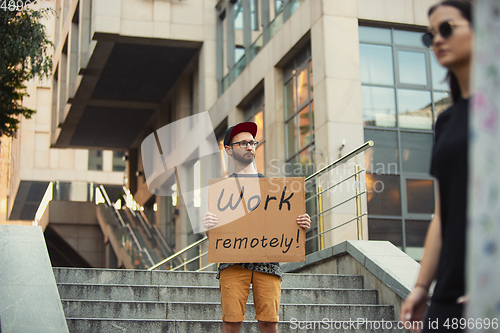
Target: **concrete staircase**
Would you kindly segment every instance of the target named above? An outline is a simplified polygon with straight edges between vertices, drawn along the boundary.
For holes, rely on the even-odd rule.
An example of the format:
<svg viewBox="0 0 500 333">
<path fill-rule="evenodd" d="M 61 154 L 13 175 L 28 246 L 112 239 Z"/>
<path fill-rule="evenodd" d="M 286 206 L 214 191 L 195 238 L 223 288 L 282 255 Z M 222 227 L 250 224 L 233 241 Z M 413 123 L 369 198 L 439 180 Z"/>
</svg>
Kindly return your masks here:
<svg viewBox="0 0 500 333">
<path fill-rule="evenodd" d="M 53 268 L 68 326 L 70 332 L 148 332 L 173 332 L 177 333 L 220 332 L 222 327 L 218 281 L 213 273 L 125 270 L 62 268 Z M 303 274 L 285 274 L 282 284 L 279 331 L 285 332 L 401 332 L 395 329 L 380 329 L 382 320 L 391 322 L 395 328 L 394 306 L 378 305 L 378 290 L 363 290 L 363 277 L 349 275 Z M 243 325 L 242 332 L 260 332 L 254 317 L 253 299 L 251 292 L 246 309 L 246 320 Z M 357 322 L 358 317 L 375 323 L 355 326 L 348 321 Z M 316 323 L 314 329 L 312 321 L 320 322 L 324 320 L 328 323 Z"/>
</svg>

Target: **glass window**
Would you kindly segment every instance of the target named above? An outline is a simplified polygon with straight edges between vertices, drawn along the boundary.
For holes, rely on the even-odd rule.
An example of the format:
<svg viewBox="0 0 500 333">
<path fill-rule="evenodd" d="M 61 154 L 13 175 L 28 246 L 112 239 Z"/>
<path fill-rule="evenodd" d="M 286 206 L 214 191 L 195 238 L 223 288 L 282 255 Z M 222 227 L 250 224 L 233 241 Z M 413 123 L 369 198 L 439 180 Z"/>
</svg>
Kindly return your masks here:
<svg viewBox="0 0 500 333">
<path fill-rule="evenodd" d="M 256 148 L 256 168 L 259 173 L 265 174 L 265 140 L 264 117 L 264 92 L 262 91 L 261 93 L 257 94 L 247 106 L 245 107 L 244 112 L 245 120 L 248 121 L 253 122 L 257 124 L 257 132 L 255 140 L 259 142 L 258 146 Z"/>
<path fill-rule="evenodd" d="M 399 73 L 399 79 L 400 83 L 407 84 L 421 85 L 426 86 L 427 84 L 427 79 L 426 60 L 425 53 L 421 52 L 403 51 L 398 51 Z"/>
<path fill-rule="evenodd" d="M 312 161 L 311 154 L 307 149 L 305 149 L 286 164 L 286 172 L 288 176 L 295 177 L 306 177 L 314 172 L 314 165 Z"/>
<path fill-rule="evenodd" d="M 379 175 L 367 173 L 366 175 L 367 189 L 368 213 L 375 215 L 398 216 L 401 215 L 400 190 L 400 177 L 393 175 Z"/>
<path fill-rule="evenodd" d="M 402 168 L 403 172 L 415 172 L 429 174 L 433 142 L 433 135 L 425 133 L 401 132 L 401 146 Z"/>
<path fill-rule="evenodd" d="M 418 47 L 420 48 L 423 47 L 422 41 L 422 37 L 423 33 L 421 32 L 417 32 L 398 30 L 394 30 L 394 44 L 409 46 Z"/>
<path fill-rule="evenodd" d="M 112 159 L 113 165 L 112 170 L 115 172 L 121 172 L 125 171 L 126 164 L 125 157 L 125 152 L 115 151 L 113 151 L 113 161 Z"/>
<path fill-rule="evenodd" d="M 365 165 L 368 194 L 368 210 L 370 239 L 387 239 L 402 246 L 403 250 L 411 247 L 409 254 L 416 258 L 422 253 L 421 249 L 414 250 L 423 244 L 422 238 L 426 235 L 406 238 L 401 236 L 401 229 L 409 225 L 407 231 L 415 229 L 417 234 L 420 227 L 426 229 L 426 223 L 416 219 L 429 220 L 434 208 L 434 190 L 432 177 L 428 174 L 434 137 L 433 130 L 436 116 L 450 105 L 447 82 L 442 82 L 447 71 L 439 65 L 431 51 L 421 43 L 422 33 L 388 28 L 359 27 L 360 67 L 363 118 L 365 129 L 365 141 L 374 140 L 375 146 L 365 152 Z M 389 216 L 397 218 L 397 233 L 390 231 L 389 225 L 394 226 L 394 220 L 383 220 Z M 387 235 L 377 227 L 387 231 Z M 399 191 L 405 191 L 403 196 Z M 407 202 L 402 203 L 403 197 Z"/>
<path fill-rule="evenodd" d="M 255 31 L 258 31 L 259 29 L 259 19 L 258 10 L 259 12 L 258 5 L 258 0 L 252 0 L 250 1 L 251 21 L 251 29 Z"/>
<path fill-rule="evenodd" d="M 369 240 L 386 240 L 391 242 L 396 246 L 401 247 L 403 243 L 402 240 L 402 225 L 401 220 L 383 219 L 369 218 L 368 220 Z"/>
<path fill-rule="evenodd" d="M 298 120 L 299 124 L 299 142 L 300 146 L 299 146 L 301 149 L 310 144 L 312 140 L 311 125 L 309 116 L 310 114 L 309 109 L 309 105 L 307 105 L 304 109 L 299 112 Z"/>
<path fill-rule="evenodd" d="M 308 161 L 313 161 L 311 150 L 307 148 L 314 143 L 314 105 L 312 97 L 311 55 L 309 46 L 298 53 L 289 63 L 284 69 L 284 79 L 285 83 L 284 90 L 286 124 L 285 125 L 286 147 L 286 154 L 287 162 L 291 162 L 300 164 L 307 154 Z M 292 166 L 289 171 L 293 173 L 295 169 Z"/>
<path fill-rule="evenodd" d="M 286 135 L 287 139 L 286 143 L 287 149 L 287 157 L 293 156 L 296 151 L 298 150 L 297 139 L 296 132 L 297 134 L 297 126 L 296 122 L 297 118 L 295 117 L 293 118 L 287 122 L 286 127 Z"/>
<path fill-rule="evenodd" d="M 237 45 L 235 48 L 235 63 L 239 63 L 238 62 L 245 54 L 245 50 L 243 46 L 241 46 Z"/>
<path fill-rule="evenodd" d="M 405 228 L 406 246 L 415 247 L 423 247 L 424 245 L 425 239 L 430 221 L 426 220 L 405 220 Z"/>
<path fill-rule="evenodd" d="M 391 29 L 360 26 L 359 29 L 359 41 L 362 42 L 378 43 L 387 44 L 391 44 L 392 40 L 391 35 Z"/>
<path fill-rule="evenodd" d="M 299 100 L 298 99 L 298 104 L 300 107 L 304 103 L 308 101 L 309 97 L 308 81 L 307 68 L 306 68 L 300 72 L 297 78 L 297 93 Z"/>
<path fill-rule="evenodd" d="M 449 91 L 449 86 L 447 82 L 446 81 L 447 70 L 438 63 L 433 52 L 430 52 L 431 64 L 432 83 L 433 89 Z"/>
<path fill-rule="evenodd" d="M 360 65 L 361 79 L 362 83 L 366 83 L 388 85 L 394 85 L 394 78 L 392 54 L 392 48 L 389 46 L 385 46 L 364 44 L 360 44 Z"/>
<path fill-rule="evenodd" d="M 286 118 L 288 118 L 295 113 L 296 107 L 296 95 L 295 97 L 296 92 L 294 88 L 295 78 L 294 76 L 285 86 L 285 104 Z"/>
<path fill-rule="evenodd" d="M 103 170 L 103 157 L 102 150 L 89 150 L 88 169 L 88 170 L 101 171 Z"/>
<path fill-rule="evenodd" d="M 234 23 L 234 28 L 237 29 L 243 29 L 243 17 L 241 0 L 238 0 L 234 5 L 234 18 L 235 16 Z"/>
<path fill-rule="evenodd" d="M 365 167 L 368 172 L 379 174 L 399 174 L 399 164 L 397 132 L 393 131 L 389 131 L 371 130 L 365 129 L 364 133 L 365 141 L 373 140 L 374 146 L 365 152 Z"/>
<path fill-rule="evenodd" d="M 398 100 L 399 126 L 404 128 L 423 129 L 432 130 L 432 108 L 430 91 L 411 90 L 403 89 L 398 89 Z"/>
<path fill-rule="evenodd" d="M 283 2 L 286 0 L 274 0 L 275 6 L 275 15 L 277 16 L 279 12 L 281 12 L 283 9 Z"/>
<path fill-rule="evenodd" d="M 435 202 L 433 182 L 432 180 L 410 179 L 406 179 L 407 201 L 407 207 L 408 213 L 427 214 L 433 214 L 435 210 Z"/>
<path fill-rule="evenodd" d="M 368 86 L 362 86 L 362 105 L 364 125 L 367 126 L 396 127 L 396 115 L 395 96 L 393 88 L 388 88 Z"/>
</svg>

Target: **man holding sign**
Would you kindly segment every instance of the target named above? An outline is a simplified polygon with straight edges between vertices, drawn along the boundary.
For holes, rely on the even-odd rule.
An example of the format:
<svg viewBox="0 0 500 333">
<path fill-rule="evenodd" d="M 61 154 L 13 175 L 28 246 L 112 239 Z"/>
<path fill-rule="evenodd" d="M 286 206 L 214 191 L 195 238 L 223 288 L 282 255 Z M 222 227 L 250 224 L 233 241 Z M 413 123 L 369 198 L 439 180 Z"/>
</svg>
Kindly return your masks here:
<svg viewBox="0 0 500 333">
<path fill-rule="evenodd" d="M 218 228 L 209 231 L 209 262 L 215 251 L 226 251 L 237 257 L 245 251 L 253 251 L 258 254 L 263 253 L 262 262 L 256 263 L 248 262 L 242 263 L 232 260 L 227 263 L 221 263 L 217 275 L 221 297 L 223 327 L 222 332 L 239 332 L 241 328 L 250 287 L 252 283 L 256 317 L 261 332 L 277 332 L 278 312 L 280 300 L 282 271 L 278 262 L 268 262 L 275 257 L 274 253 L 291 253 L 301 244 L 302 257 L 305 231 L 310 228 L 311 221 L 308 213 L 299 215 L 296 219 L 296 223 L 300 228 L 295 232 L 296 227 L 287 226 L 287 230 L 292 227 L 293 234 L 284 231 L 280 234 L 261 235 L 263 232 L 274 231 L 270 225 L 266 229 L 265 220 L 271 210 L 278 210 L 290 214 L 298 210 L 305 213 L 303 187 L 300 192 L 302 196 L 293 198 L 293 186 L 288 182 L 283 186 L 262 180 L 265 176 L 257 172 L 254 165 L 256 143 L 257 125 L 252 122 L 243 122 L 230 127 L 226 132 L 224 143 L 226 153 L 234 160 L 235 170 L 229 179 L 234 186 L 233 192 L 225 182 L 215 183 L 209 186 L 209 212 L 204 215 L 203 224 L 206 229 Z M 276 195 L 269 189 L 272 185 L 278 189 Z M 260 189 L 265 189 L 272 194 L 262 195 Z M 227 236 L 219 236 L 224 228 Z M 225 254 L 227 258 L 231 258 L 231 254 Z M 275 222 L 286 223 L 286 220 Z M 301 207 L 295 203 L 301 202 Z M 225 223 L 235 222 L 231 225 Z M 214 210 L 219 215 L 213 214 Z"/>
</svg>

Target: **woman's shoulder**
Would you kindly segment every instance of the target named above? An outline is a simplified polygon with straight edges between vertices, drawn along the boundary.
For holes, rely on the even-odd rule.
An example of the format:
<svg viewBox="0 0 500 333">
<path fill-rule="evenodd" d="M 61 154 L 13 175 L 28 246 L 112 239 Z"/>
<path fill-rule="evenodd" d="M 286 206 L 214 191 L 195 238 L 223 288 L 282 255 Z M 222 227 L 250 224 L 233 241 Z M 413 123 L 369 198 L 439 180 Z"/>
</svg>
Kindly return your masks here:
<svg viewBox="0 0 500 333">
<path fill-rule="evenodd" d="M 456 111 L 461 110 L 467 110 L 469 101 L 469 99 L 466 99 L 460 98 L 457 102 L 452 105 L 442 112 L 440 114 L 437 118 L 435 126 L 435 130 L 438 131 L 440 127 L 441 127 L 448 122 L 453 115 L 456 114 Z"/>
</svg>

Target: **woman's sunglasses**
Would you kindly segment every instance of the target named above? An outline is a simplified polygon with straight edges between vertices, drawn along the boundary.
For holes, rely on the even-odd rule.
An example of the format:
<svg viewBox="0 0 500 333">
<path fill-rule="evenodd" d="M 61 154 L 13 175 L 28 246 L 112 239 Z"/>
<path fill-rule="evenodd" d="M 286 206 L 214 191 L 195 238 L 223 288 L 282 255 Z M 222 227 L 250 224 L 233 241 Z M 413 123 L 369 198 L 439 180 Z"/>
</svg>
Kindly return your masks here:
<svg viewBox="0 0 500 333">
<path fill-rule="evenodd" d="M 453 30 L 456 26 L 469 25 L 469 22 L 465 20 L 460 20 L 462 21 L 448 21 L 444 22 L 439 25 L 438 30 L 439 34 L 444 38 L 449 38 L 452 34 Z M 422 40 L 423 44 L 427 47 L 431 47 L 433 44 L 433 40 L 436 33 L 434 30 L 430 30 L 422 36 Z"/>
</svg>

